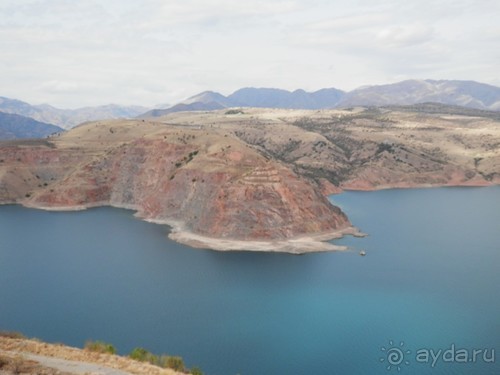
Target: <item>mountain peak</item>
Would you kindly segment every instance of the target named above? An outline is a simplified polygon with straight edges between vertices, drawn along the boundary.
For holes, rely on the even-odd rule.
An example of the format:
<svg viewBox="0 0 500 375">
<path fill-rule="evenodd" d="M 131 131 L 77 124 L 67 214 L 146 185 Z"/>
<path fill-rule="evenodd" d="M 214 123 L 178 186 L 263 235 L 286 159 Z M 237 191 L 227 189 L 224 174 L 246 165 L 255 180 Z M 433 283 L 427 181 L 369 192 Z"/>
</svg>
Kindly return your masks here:
<svg viewBox="0 0 500 375">
<path fill-rule="evenodd" d="M 222 105 L 226 106 L 227 98 L 221 94 L 213 91 L 205 91 L 201 93 L 200 93 L 189 98 L 181 102 L 180 104 L 185 104 L 189 105 L 190 104 L 197 103 L 197 102 L 206 104 L 211 102 L 218 103 Z"/>
</svg>

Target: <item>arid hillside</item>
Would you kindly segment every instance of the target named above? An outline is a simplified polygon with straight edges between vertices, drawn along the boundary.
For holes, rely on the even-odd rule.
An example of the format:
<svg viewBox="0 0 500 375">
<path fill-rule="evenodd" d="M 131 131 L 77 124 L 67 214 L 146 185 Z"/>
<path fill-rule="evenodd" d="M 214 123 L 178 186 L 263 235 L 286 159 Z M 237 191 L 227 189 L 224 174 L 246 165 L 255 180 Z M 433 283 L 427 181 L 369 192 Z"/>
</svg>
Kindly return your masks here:
<svg viewBox="0 0 500 375">
<path fill-rule="evenodd" d="M 2 143 L 0 150 L 0 200 L 4 203 L 18 203 L 39 208 L 64 210 L 106 205 L 135 209 L 139 217 L 156 222 L 169 224 L 174 227 L 171 237 L 194 246 L 224 249 L 241 248 L 259 250 L 307 251 L 310 243 L 316 243 L 321 249 L 332 246 L 313 241 L 310 237 L 332 238 L 351 228 L 346 216 L 329 202 L 309 180 L 296 174 L 290 167 L 279 161 L 271 159 L 225 130 L 171 125 L 140 120 L 122 121 L 117 120 L 82 125 L 58 137 L 46 139 Z M 309 240 L 304 245 L 303 236 Z"/>
<path fill-rule="evenodd" d="M 19 203 L 38 208 L 68 210 L 104 205 L 134 209 L 142 219 L 173 225 L 171 237 L 192 246 L 226 250 L 237 249 L 300 252 L 334 249 L 333 245 L 319 241 L 355 232 L 344 214 L 323 196 L 346 189 L 370 190 L 395 187 L 480 186 L 500 183 L 500 122 L 497 113 L 443 106 L 424 105 L 415 107 L 359 108 L 320 111 L 253 109 L 174 113 L 154 120 L 115 120 L 83 124 L 66 133 L 42 140 L 0 142 L 0 203 Z"/>
<path fill-rule="evenodd" d="M 255 148 L 268 157 L 286 163 L 298 174 L 309 178 L 324 188 L 325 192 L 335 192 L 345 189 L 367 190 L 398 187 L 460 186 L 478 186 L 500 183 L 500 113 L 429 104 L 408 107 L 374 108 L 359 107 L 341 110 L 328 110 L 314 111 L 243 109 L 241 113 L 223 116 L 221 112 L 197 113 L 182 113 L 161 118 L 163 122 L 225 130 Z"/>
</svg>

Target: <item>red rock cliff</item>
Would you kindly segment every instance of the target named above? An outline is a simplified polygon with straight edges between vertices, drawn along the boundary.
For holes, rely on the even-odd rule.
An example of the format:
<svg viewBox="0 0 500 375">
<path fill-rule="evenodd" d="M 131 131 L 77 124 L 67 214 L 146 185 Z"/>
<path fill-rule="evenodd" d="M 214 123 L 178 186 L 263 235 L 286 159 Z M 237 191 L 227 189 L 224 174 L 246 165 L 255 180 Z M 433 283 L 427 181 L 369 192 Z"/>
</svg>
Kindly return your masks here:
<svg viewBox="0 0 500 375">
<path fill-rule="evenodd" d="M 134 208 L 142 218 L 164 222 L 175 222 L 185 230 L 207 237 L 241 240 L 281 240 L 336 231 L 350 226 L 348 219 L 339 208 L 332 206 L 317 188 L 284 165 L 266 158 L 249 146 L 226 134 L 201 130 L 183 130 L 134 121 L 116 122 L 92 124 L 77 128 L 58 138 L 32 144 L 10 143 L 0 148 L 0 201 L 18 202 L 37 207 L 62 209 L 83 206 L 110 205 Z"/>
</svg>

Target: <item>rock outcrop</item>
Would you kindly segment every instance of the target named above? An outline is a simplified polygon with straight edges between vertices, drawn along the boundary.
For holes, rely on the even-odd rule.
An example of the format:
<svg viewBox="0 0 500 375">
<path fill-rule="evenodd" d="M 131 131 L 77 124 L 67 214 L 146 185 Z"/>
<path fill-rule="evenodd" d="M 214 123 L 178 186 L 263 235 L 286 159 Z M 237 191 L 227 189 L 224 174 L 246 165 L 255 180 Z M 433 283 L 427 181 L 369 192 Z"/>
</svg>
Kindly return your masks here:
<svg viewBox="0 0 500 375">
<path fill-rule="evenodd" d="M 421 105 L 414 107 L 396 107 L 392 109 L 362 108 L 322 111 L 251 109 L 229 113 L 225 111 L 175 113 L 156 120 L 118 120 L 85 124 L 61 135 L 42 140 L 20 140 L 0 143 L 0 203 L 20 203 L 33 207 L 64 210 L 109 205 L 136 210 L 139 218 L 172 225 L 171 238 L 192 246 L 228 250 L 252 250 L 302 252 L 334 249 L 333 245 L 320 241 L 354 231 L 345 215 L 323 196 L 348 189 L 365 190 L 392 188 L 443 186 L 480 186 L 500 183 L 500 131 L 498 114 L 491 112 L 450 107 Z"/>
<path fill-rule="evenodd" d="M 285 165 L 269 159 L 236 138 L 223 132 L 179 128 L 140 121 L 111 121 L 84 125 L 58 137 L 43 141 L 11 142 L 0 147 L 0 200 L 5 203 L 13 202 L 40 208 L 65 210 L 107 205 L 135 209 L 140 218 L 173 225 L 175 232 L 183 231 L 207 238 L 242 241 L 284 241 L 310 235 L 338 235 L 338 231 L 350 228 L 349 221 L 339 208 L 332 206 L 316 187 Z"/>
</svg>

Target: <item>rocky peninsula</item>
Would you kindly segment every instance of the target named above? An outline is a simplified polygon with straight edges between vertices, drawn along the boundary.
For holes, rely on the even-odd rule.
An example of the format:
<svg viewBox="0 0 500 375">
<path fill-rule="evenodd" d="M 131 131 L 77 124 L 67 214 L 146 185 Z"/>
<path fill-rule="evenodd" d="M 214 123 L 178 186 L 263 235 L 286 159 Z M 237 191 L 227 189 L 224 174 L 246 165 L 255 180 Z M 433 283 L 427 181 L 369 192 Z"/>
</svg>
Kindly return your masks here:
<svg viewBox="0 0 500 375">
<path fill-rule="evenodd" d="M 251 109 L 240 111 L 183 112 L 152 119 L 114 120 L 86 123 L 48 139 L 7 141 L 0 142 L 0 204 L 17 203 L 31 207 L 53 210 L 75 210 L 105 205 L 134 209 L 139 218 L 172 226 L 171 238 L 195 247 L 228 250 L 282 251 L 295 253 L 341 249 L 324 241 L 357 232 L 343 212 L 324 196 L 347 189 L 367 190 L 396 187 L 461 186 L 479 186 L 500 183 L 500 124 L 498 119 L 478 111 L 471 114 L 437 113 L 416 108 L 356 108 L 318 111 Z"/>
</svg>

